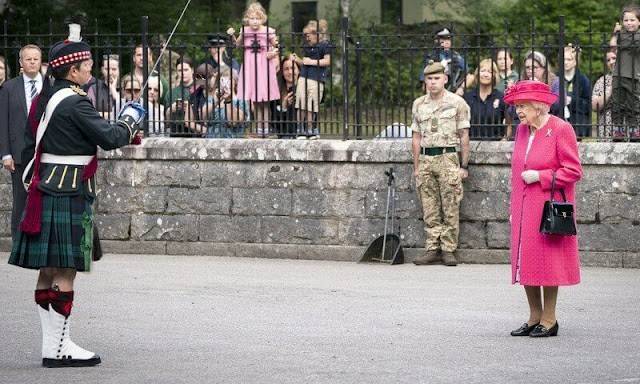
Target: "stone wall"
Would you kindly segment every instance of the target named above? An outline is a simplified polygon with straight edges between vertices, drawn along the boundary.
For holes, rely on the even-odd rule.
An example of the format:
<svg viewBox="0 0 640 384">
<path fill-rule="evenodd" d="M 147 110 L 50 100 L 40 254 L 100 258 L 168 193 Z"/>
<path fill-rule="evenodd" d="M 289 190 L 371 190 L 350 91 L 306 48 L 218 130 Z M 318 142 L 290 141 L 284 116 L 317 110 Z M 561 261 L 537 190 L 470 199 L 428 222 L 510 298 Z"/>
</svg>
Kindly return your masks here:
<svg viewBox="0 0 640 384">
<path fill-rule="evenodd" d="M 100 193 L 96 209 L 103 246 L 107 252 L 353 260 L 358 258 L 368 243 L 383 232 L 387 192 L 384 171 L 393 166 L 397 177 L 396 210 L 405 251 L 409 259 L 421 252 L 424 240 L 421 210 L 411 179 L 412 171 L 409 140 L 379 141 L 341 141 L 146 139 L 144 145 L 101 154 L 101 164 L 98 175 Z M 578 211 L 582 264 L 621 267 L 640 267 L 640 145 L 619 143 L 581 143 L 580 148 L 585 174 L 578 187 Z M 508 262 L 509 230 L 508 219 L 510 142 L 473 142 L 471 164 L 461 211 L 460 257 L 464 262 L 499 263 Z M 0 181 L 0 246 L 6 251 L 9 246 L 10 177 L 3 171 Z"/>
</svg>

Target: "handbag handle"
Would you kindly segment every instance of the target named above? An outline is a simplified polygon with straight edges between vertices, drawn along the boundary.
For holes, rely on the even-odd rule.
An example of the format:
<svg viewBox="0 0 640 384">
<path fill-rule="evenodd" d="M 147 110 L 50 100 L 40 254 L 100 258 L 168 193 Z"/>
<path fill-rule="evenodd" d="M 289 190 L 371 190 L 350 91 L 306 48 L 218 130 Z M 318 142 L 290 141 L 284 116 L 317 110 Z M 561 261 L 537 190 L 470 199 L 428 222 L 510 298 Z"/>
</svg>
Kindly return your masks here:
<svg viewBox="0 0 640 384">
<path fill-rule="evenodd" d="M 550 196 L 550 201 L 554 201 L 555 187 L 555 183 L 556 175 L 555 170 L 552 175 L 551 191 Z M 567 202 L 566 196 L 564 190 L 565 189 L 560 188 L 561 195 L 562 197 L 564 202 Z"/>
</svg>

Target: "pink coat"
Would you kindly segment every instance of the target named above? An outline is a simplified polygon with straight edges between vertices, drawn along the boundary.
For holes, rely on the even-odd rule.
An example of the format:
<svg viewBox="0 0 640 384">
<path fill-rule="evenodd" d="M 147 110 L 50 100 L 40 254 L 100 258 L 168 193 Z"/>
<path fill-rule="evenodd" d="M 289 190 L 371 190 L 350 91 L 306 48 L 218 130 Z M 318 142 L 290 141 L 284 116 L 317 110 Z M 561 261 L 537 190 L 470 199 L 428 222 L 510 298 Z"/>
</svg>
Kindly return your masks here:
<svg viewBox="0 0 640 384">
<path fill-rule="evenodd" d="M 574 285 L 580 283 L 580 266 L 577 236 L 543 235 L 539 231 L 544 202 L 549 199 L 553 172 L 556 171 L 556 190 L 563 187 L 568 201 L 575 204 L 575 185 L 582 175 L 582 169 L 579 158 L 575 133 L 572 125 L 552 115 L 546 125 L 536 132 L 525 163 L 525 155 L 529 138 L 529 127 L 521 123 L 517 129 L 512 160 L 511 188 L 512 188 L 510 209 L 511 217 L 511 249 L 512 283 L 520 282 L 521 285 L 544 286 Z M 541 181 L 526 185 L 520 174 L 525 170 L 538 170 Z M 561 195 L 557 190 L 555 200 L 562 200 Z"/>
</svg>

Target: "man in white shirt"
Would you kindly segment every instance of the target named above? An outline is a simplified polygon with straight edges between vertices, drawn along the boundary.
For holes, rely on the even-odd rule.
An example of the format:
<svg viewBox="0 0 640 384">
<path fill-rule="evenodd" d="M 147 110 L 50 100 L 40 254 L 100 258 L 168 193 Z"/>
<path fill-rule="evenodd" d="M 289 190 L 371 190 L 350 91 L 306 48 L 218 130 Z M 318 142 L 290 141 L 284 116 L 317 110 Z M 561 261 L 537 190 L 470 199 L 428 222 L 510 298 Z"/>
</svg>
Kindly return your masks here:
<svg viewBox="0 0 640 384">
<path fill-rule="evenodd" d="M 11 172 L 13 188 L 12 228 L 12 238 L 15 234 L 24 206 L 26 195 L 21 179 L 24 167 L 30 159 L 23 159 L 22 154 L 25 144 L 24 139 L 28 113 L 32 103 L 43 87 L 43 77 L 40 72 L 42 58 L 41 49 L 35 45 L 27 45 L 20 49 L 19 58 L 22 74 L 6 82 L 0 90 L 0 154 L 4 169 Z"/>
</svg>

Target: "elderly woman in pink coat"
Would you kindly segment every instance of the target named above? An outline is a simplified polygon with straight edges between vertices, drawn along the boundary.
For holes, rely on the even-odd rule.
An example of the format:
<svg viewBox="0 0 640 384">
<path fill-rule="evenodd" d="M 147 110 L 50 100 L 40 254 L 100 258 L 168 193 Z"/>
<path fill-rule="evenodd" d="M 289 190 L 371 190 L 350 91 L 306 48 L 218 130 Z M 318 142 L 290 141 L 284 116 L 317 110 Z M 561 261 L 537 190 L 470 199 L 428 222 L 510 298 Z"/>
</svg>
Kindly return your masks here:
<svg viewBox="0 0 640 384">
<path fill-rule="evenodd" d="M 504 101 L 515 106 L 521 124 L 517 127 L 512 162 L 510 211 L 511 215 L 511 249 L 512 283 L 519 283 L 524 286 L 530 310 L 529 318 L 521 327 L 511 332 L 512 336 L 544 337 L 557 335 L 559 327 L 556 315 L 556 303 L 559 286 L 574 285 L 580 283 L 580 264 L 576 236 L 548 235 L 539 232 L 544 202 L 549 199 L 552 180 L 555 172 L 556 200 L 560 200 L 558 190 L 563 188 L 568 202 L 575 203 L 575 187 L 582 174 L 575 133 L 572 125 L 549 113 L 550 106 L 558 99 L 547 84 L 532 80 L 523 80 L 510 87 L 505 94 Z"/>
</svg>

